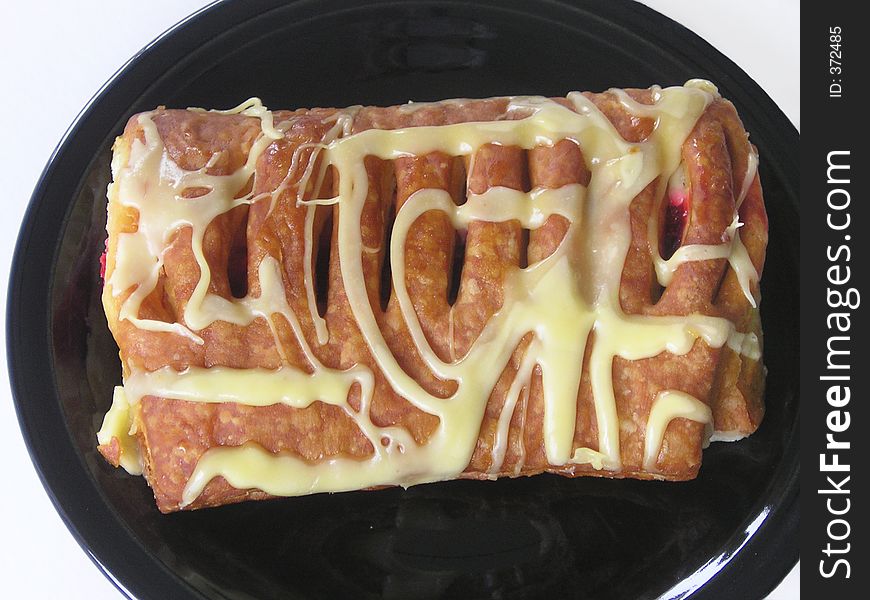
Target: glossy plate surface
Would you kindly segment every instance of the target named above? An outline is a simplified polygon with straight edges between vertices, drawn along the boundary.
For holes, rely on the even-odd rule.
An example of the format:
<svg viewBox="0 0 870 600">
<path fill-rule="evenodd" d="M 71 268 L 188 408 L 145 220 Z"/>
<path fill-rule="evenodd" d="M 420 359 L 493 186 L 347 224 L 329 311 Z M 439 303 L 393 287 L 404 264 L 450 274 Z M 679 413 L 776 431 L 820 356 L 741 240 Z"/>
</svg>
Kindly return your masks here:
<svg viewBox="0 0 870 600">
<path fill-rule="evenodd" d="M 141 598 L 386 598 L 585 597 L 598 599 L 676 597 L 761 597 L 773 588 L 797 560 L 798 420 L 798 133 L 767 95 L 736 66 L 686 29 L 640 5 L 611 1 L 345 2 L 313 1 L 220 2 L 175 27 L 131 61 L 88 106 L 54 154 L 33 197 L 19 239 L 10 285 L 7 341 L 12 383 L 21 423 L 32 457 L 60 514 L 85 549 L 129 593 Z M 767 416 L 758 433 L 737 444 L 715 444 L 706 451 L 699 479 L 683 484 L 541 477 L 493 482 L 459 481 L 411 488 L 317 496 L 247 504 L 184 514 L 160 515 L 143 480 L 106 466 L 95 450 L 95 435 L 120 375 L 117 350 L 102 316 L 98 260 L 105 234 L 104 215 L 111 143 L 131 114 L 159 105 L 229 107 L 255 94 L 269 107 L 340 106 L 517 94 L 565 95 L 566 91 L 681 84 L 692 77 L 710 78 L 737 107 L 760 153 L 762 179 L 770 220 L 770 244 L 762 288 L 766 362 L 768 367 Z"/>
</svg>

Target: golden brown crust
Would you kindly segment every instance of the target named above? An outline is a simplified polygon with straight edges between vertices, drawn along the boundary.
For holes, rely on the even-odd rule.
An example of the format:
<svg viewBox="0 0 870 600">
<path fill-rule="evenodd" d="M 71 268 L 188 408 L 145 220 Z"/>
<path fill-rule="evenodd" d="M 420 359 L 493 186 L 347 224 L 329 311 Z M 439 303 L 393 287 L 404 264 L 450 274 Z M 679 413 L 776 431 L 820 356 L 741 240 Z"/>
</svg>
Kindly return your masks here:
<svg viewBox="0 0 870 600">
<path fill-rule="evenodd" d="M 700 464 L 703 424 L 676 418 L 667 427 L 654 474 L 644 468 L 644 433 L 652 402 L 661 389 L 680 389 L 711 404 L 717 430 L 749 434 L 762 419 L 763 365 L 726 348 L 711 348 L 699 340 L 686 356 L 666 354 L 643 360 L 614 359 L 613 369 L 623 469 L 617 473 L 595 471 L 589 464 L 559 469 L 548 464 L 543 443 L 543 393 L 540 368 L 536 370 L 512 417 L 501 475 L 558 472 L 562 474 L 685 480 L 696 476 Z M 337 233 L 342 216 L 338 207 L 318 210 L 318 227 L 332 227 L 325 318 L 331 338 L 319 346 L 304 285 L 304 206 L 296 206 L 298 169 L 274 204 L 269 197 L 219 216 L 206 229 L 202 247 L 212 273 L 210 292 L 229 299 L 234 294 L 230 274 L 234 243 L 245 242 L 247 291 L 259 293 L 257 266 L 266 255 L 279 259 L 287 301 L 317 359 L 329 368 L 344 369 L 360 363 L 375 373 L 371 417 L 376 426 L 400 425 L 423 445 L 439 424 L 437 418 L 418 409 L 391 389 L 360 332 L 343 287 Z M 369 186 L 360 226 L 367 251 L 362 258 L 365 286 L 380 329 L 402 368 L 431 393 L 447 398 L 455 389 L 455 382 L 440 380 L 419 357 L 393 292 L 382 289 L 391 216 L 419 188 L 447 189 L 458 204 L 465 200 L 465 169 L 470 192 L 481 193 L 494 186 L 556 188 L 569 183 L 589 184 L 590 172 L 578 144 L 565 139 L 554 146 L 527 150 L 490 144 L 481 147 L 468 164 L 440 153 L 388 161 L 366 158 Z M 529 262 L 539 261 L 555 251 L 568 229 L 568 220 L 556 214 L 525 238 L 519 221 L 469 223 L 457 298 L 451 312 L 450 295 L 456 253 L 462 249 L 445 214 L 430 210 L 410 227 L 405 249 L 408 294 L 426 337 L 441 360 L 452 361 L 466 353 L 503 301 L 505 276 Z M 178 510 L 183 488 L 201 455 L 210 448 L 255 442 L 272 452 L 287 452 L 311 462 L 338 455 L 361 458 L 372 454 L 371 443 L 341 409 L 317 401 L 306 409 L 194 403 L 146 396 L 135 415 L 148 480 L 161 511 Z M 759 320 L 725 259 L 688 262 L 678 267 L 672 281 L 658 299 L 647 230 L 654 209 L 655 181 L 630 206 L 632 241 L 621 276 L 620 301 L 626 314 L 683 315 L 694 312 L 730 318 L 740 330 L 761 334 Z M 717 244 L 723 241 L 748 162 L 743 127 L 729 102 L 717 99 L 707 108 L 682 148 L 693 197 L 683 244 Z M 124 371 L 213 366 L 277 368 L 283 363 L 266 322 L 262 318 L 245 327 L 218 321 L 198 332 L 204 345 L 174 334 L 140 330 L 117 317 L 128 291 L 105 299 L 109 324 L 121 349 Z M 242 166 L 261 128 L 258 118 L 158 109 L 152 116 L 169 156 L 183 168 L 223 176 Z M 356 113 L 353 132 L 498 119 L 506 113 L 506 98 L 428 105 L 415 109 L 366 107 Z M 141 307 L 141 317 L 180 323 L 200 273 L 191 247 L 191 228 L 180 228 L 168 248 L 158 286 Z M 294 152 L 302 144 L 319 141 L 331 125 L 332 109 L 276 113 L 276 121 L 293 117 L 289 131 L 260 155 L 252 184 L 255 193 L 273 191 L 288 175 Z M 488 478 L 497 421 L 531 336 L 520 343 L 489 397 L 474 455 L 462 477 Z M 768 229 L 757 177 L 740 209 L 743 243 L 760 274 Z M 587 95 L 627 141 L 641 141 L 652 133 L 653 120 L 630 115 L 612 92 Z M 594 332 L 588 341 L 577 404 L 575 447 L 598 448 L 598 434 L 588 366 Z M 216 477 L 189 509 L 268 496 L 258 490 L 238 490 Z M 137 215 L 110 200 L 107 278 L 113 273 L 118 233 L 135 230 Z M 283 316 L 277 318 L 277 332 L 287 351 L 283 361 L 308 372 L 312 369 Z M 116 153 L 123 162 L 133 141 L 144 136 L 134 116 L 116 145 Z M 118 463 L 117 439 L 100 449 L 112 465 Z M 652 103 L 649 90 L 628 90 L 636 102 Z M 324 181 L 323 198 L 337 189 L 330 173 Z M 348 402 L 358 410 L 360 389 L 354 385 Z M 313 150 L 302 150 L 302 161 L 309 161 Z M 193 198 L 202 191 L 191 189 L 184 194 Z M 220 159 L 205 166 L 216 151 Z"/>
<path fill-rule="evenodd" d="M 97 449 L 108 463 L 117 468 L 121 463 L 121 447 L 119 439 L 113 435 L 108 443 L 98 445 Z"/>
</svg>

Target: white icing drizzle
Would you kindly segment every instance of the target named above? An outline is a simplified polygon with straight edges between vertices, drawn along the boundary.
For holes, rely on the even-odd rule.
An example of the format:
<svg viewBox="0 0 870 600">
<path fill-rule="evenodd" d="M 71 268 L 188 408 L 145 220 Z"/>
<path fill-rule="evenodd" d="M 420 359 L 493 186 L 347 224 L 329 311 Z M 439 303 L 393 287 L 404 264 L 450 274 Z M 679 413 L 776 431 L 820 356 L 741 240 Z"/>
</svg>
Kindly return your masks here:
<svg viewBox="0 0 870 600">
<path fill-rule="evenodd" d="M 231 109 L 221 110 L 212 109 L 207 111 L 201 108 L 193 107 L 186 109 L 195 112 L 208 112 L 228 115 L 239 114 L 260 119 L 262 131 L 264 135 L 274 140 L 282 139 L 284 136 L 283 130 L 274 126 L 273 115 L 262 103 L 258 97 L 253 97 L 248 99 Z"/>
<path fill-rule="evenodd" d="M 119 234 L 116 266 L 106 283 L 115 298 L 135 285 L 134 290 L 121 305 L 119 319 L 129 321 L 138 328 L 151 331 L 167 331 L 183 335 L 202 345 L 203 340 L 195 333 L 219 319 L 241 325 L 248 322 L 240 313 L 238 304 L 208 292 L 211 274 L 203 252 L 202 241 L 208 224 L 216 217 L 236 207 L 253 202 L 253 194 L 234 198 L 253 174 L 257 159 L 278 133 L 272 126 L 272 116 L 257 99 L 252 99 L 227 112 L 253 111 L 253 115 L 260 117 L 263 131 L 254 143 L 243 166 L 230 175 L 219 176 L 207 174 L 208 165 L 192 172 L 179 167 L 166 152 L 152 118 L 153 113 L 144 113 L 137 118 L 146 142 L 133 139 L 128 164 L 120 169 L 116 177 L 118 202 L 121 206 L 135 208 L 139 214 L 136 232 Z M 142 302 L 155 288 L 163 262 L 163 255 L 173 234 L 185 225 L 192 228 L 192 248 L 201 276 L 184 310 L 184 324 L 138 319 L 138 313 Z M 206 188 L 208 192 L 195 198 L 183 198 L 183 192 L 189 188 Z"/>
<path fill-rule="evenodd" d="M 631 240 L 628 206 L 634 197 L 659 177 L 659 195 L 679 165 L 681 145 L 716 92 L 712 84 L 690 83 L 684 87 L 655 89 L 653 105 L 641 105 L 623 93 L 619 100 L 634 113 L 655 117 L 656 126 L 647 140 L 629 144 L 588 98 L 578 92 L 567 95 L 573 110 L 539 97 L 512 97 L 508 110 L 529 116 L 520 119 L 350 133 L 355 110 L 340 112 L 320 143 L 303 145 L 311 151 L 297 188 L 297 205 L 307 205 L 304 261 L 306 294 L 319 344 L 328 341 L 326 322 L 317 314 L 312 271 L 315 205 L 340 204 L 337 237 L 342 281 L 353 316 L 376 363 L 394 391 L 441 422 L 422 446 L 400 427 L 375 427 L 369 416 L 374 377 L 361 364 L 340 372 L 318 362 L 284 294 L 280 263 L 268 256 L 259 264 L 260 296 L 228 300 L 207 292 L 211 276 L 202 251 L 202 235 L 212 219 L 234 207 L 259 200 L 263 195 L 234 198 L 251 176 L 259 154 L 285 129 L 272 127 L 271 115 L 257 100 L 244 103 L 232 111 L 261 118 L 263 133 L 254 143 L 245 165 L 227 177 L 180 169 L 167 155 L 149 113 L 139 117 L 146 143 L 134 140 L 128 163 L 116 172 L 120 204 L 139 210 L 139 231 L 119 236 L 115 269 L 107 283 L 116 295 L 136 286 L 121 308 L 121 316 L 143 329 L 172 331 L 202 341 L 195 333 L 218 319 L 243 326 L 261 317 L 270 324 L 279 352 L 285 356 L 273 322 L 274 314 L 284 315 L 310 366 L 308 373 L 286 363 L 278 369 L 190 368 L 180 374 L 167 368 L 152 372 L 133 371 L 124 382 L 130 412 L 144 396 L 262 406 L 279 403 L 302 409 L 316 400 L 341 407 L 375 448 L 368 458 L 332 457 L 313 464 L 286 454 L 275 455 L 254 444 L 209 449 L 201 458 L 184 491 L 183 505 L 191 503 L 218 474 L 238 488 L 255 488 L 277 495 L 356 489 L 378 485 L 408 485 L 457 477 L 470 462 L 489 395 L 522 337 L 533 334 L 498 420 L 492 451 L 492 475 L 500 470 L 507 450 L 509 426 L 518 401 L 523 401 L 523 429 L 528 391 L 536 365 L 541 368 L 544 402 L 544 443 L 547 460 L 553 466 L 588 464 L 599 470 L 620 470 L 619 426 L 613 389 L 612 364 L 615 356 L 634 361 L 667 352 L 683 355 L 700 339 L 713 348 L 726 345 L 754 359 L 759 354 L 757 337 L 737 332 L 728 320 L 696 314 L 683 317 L 624 315 L 618 302 L 622 268 Z M 414 193 L 397 213 L 389 246 L 394 293 L 420 357 L 434 374 L 457 383 L 457 391 L 447 400 L 430 394 L 401 368 L 384 340 L 368 298 L 362 266 L 363 247 L 360 220 L 368 189 L 365 156 L 387 159 L 438 152 L 471 158 L 487 142 L 528 149 L 564 139 L 577 141 L 593 170 L 589 188 L 576 184 L 524 192 L 496 186 L 458 206 L 446 191 L 425 188 Z M 504 302 L 465 355 L 444 363 L 426 340 L 405 284 L 405 243 L 409 228 L 419 216 L 430 210 L 442 211 L 459 231 L 473 221 L 503 222 L 514 219 L 534 230 L 558 213 L 571 223 L 562 242 L 549 257 L 507 275 Z M 139 304 L 154 288 L 171 232 L 190 225 L 200 279 L 183 315 L 186 326 L 137 319 Z M 598 449 L 574 448 L 577 395 L 587 338 L 595 332 L 589 366 L 599 438 Z M 690 413 L 680 392 L 670 391 L 656 400 L 647 429 L 646 464 L 663 421 Z M 685 250 L 676 262 L 735 255 L 736 224 L 729 249 Z M 327 167 L 335 168 L 339 186 L 335 198 L 319 198 Z M 298 147 L 286 178 L 271 195 L 273 205 L 303 161 Z M 346 399 L 353 384 L 361 385 L 361 410 L 352 410 Z M 210 191 L 199 198 L 180 198 L 187 187 L 204 187 Z M 525 447 L 513 472 L 522 470 Z"/>
<path fill-rule="evenodd" d="M 521 397 L 526 400 L 536 362 L 538 347 L 537 341 L 533 341 L 526 350 L 522 362 L 511 386 L 506 396 L 504 404 L 499 416 L 492 452 L 492 461 L 489 471 L 490 477 L 495 478 L 502 468 L 507 450 L 509 429 L 518 401 Z"/>
<path fill-rule="evenodd" d="M 355 109 L 348 109 L 328 118 L 324 122 L 334 121 L 333 127 L 328 130 L 320 143 L 300 145 L 294 152 L 288 177 L 297 169 L 300 152 L 303 148 L 312 148 L 313 150 L 297 188 L 297 205 L 308 204 L 304 228 L 304 257 L 303 262 L 304 282 L 310 315 L 319 345 L 325 345 L 329 339 L 329 333 L 325 320 L 318 312 L 314 284 L 313 268 L 314 264 L 313 249 L 315 237 L 314 226 L 317 205 L 325 205 L 337 203 L 338 199 L 319 200 L 322 187 L 328 165 L 321 161 L 318 176 L 313 185 L 309 187 L 309 180 L 320 153 L 328 144 L 342 137 L 350 134 Z M 304 200 L 308 193 L 314 200 Z"/>
<path fill-rule="evenodd" d="M 687 81 L 684 86 L 688 88 L 692 88 L 702 90 L 715 97 L 719 97 L 719 92 L 718 87 L 709 80 L 698 78 L 694 78 Z"/>
<path fill-rule="evenodd" d="M 114 437 L 118 440 L 119 448 L 119 465 L 129 473 L 135 475 L 141 475 L 143 471 L 143 462 L 138 445 L 133 435 L 133 421 L 124 387 L 117 385 L 114 389 L 112 404 L 104 419 L 100 429 L 97 434 L 97 440 L 100 445 L 109 445 Z"/>
<path fill-rule="evenodd" d="M 645 438 L 644 469 L 652 473 L 657 472 L 656 465 L 666 430 L 670 422 L 675 418 L 684 418 L 705 424 L 706 428 L 704 448 L 709 441 L 713 430 L 713 418 L 711 408 L 696 398 L 684 392 L 673 390 L 664 390 L 657 395 L 652 405 L 647 423 Z"/>
<path fill-rule="evenodd" d="M 740 238 L 739 229 L 742 225 L 739 221 L 739 215 L 735 214 L 735 218 L 732 224 L 733 231 L 730 235 L 732 240 L 731 251 L 728 257 L 729 263 L 737 278 L 745 297 L 753 308 L 757 307 L 756 300 L 751 290 L 751 286 L 758 283 L 759 277 L 757 270 L 751 260 L 747 251 Z M 758 162 L 758 155 L 754 148 L 750 146 L 747 167 L 740 193 L 737 199 L 735 213 L 739 210 L 757 174 Z"/>
</svg>

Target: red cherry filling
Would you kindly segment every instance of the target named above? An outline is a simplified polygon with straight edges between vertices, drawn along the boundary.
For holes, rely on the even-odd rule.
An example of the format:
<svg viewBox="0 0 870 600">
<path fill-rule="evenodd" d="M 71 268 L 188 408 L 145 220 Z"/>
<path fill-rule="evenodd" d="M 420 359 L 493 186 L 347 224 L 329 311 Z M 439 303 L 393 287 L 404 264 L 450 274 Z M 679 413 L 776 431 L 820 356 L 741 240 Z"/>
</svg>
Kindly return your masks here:
<svg viewBox="0 0 870 600">
<path fill-rule="evenodd" d="M 662 243 L 662 257 L 666 259 L 670 258 L 681 245 L 683 233 L 688 216 L 688 198 L 683 194 L 669 194 L 668 203 L 666 207 L 664 222 L 664 229 Z"/>
<path fill-rule="evenodd" d="M 667 189 L 667 202 L 664 208 L 662 236 L 660 246 L 661 257 L 668 260 L 681 245 L 689 213 L 689 191 L 685 166 L 681 164 L 670 178 Z"/>
<path fill-rule="evenodd" d="M 103 281 L 105 280 L 106 265 L 108 245 L 108 237 L 104 243 L 104 250 L 99 259 L 100 265 L 100 276 Z"/>
</svg>

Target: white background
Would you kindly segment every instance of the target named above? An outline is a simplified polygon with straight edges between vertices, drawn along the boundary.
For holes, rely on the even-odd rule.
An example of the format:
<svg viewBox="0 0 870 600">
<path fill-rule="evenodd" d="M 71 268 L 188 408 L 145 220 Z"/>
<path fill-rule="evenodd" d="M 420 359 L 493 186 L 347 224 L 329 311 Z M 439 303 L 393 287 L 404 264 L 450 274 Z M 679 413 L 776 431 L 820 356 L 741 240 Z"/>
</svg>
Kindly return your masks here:
<svg viewBox="0 0 870 600">
<path fill-rule="evenodd" d="M 201 0 L 92 0 L 35 2 L 17 1 L 4 4 L 4 32 L 0 38 L 0 71 L 4 82 L 0 99 L 0 163 L 3 167 L 4 212 L 0 223 L 0 305 L 5 309 L 9 265 L 18 228 L 34 185 L 52 151 L 75 116 L 102 84 L 133 54 L 174 23 L 206 4 Z M 6 369 L 0 366 L 0 456 L 3 466 L 0 495 L 0 597 L 15 598 L 117 599 L 121 596 L 89 560 L 60 521 L 40 483 L 23 444 L 11 400 Z M 736 62 L 770 94 L 796 126 L 800 128 L 800 84 L 799 0 L 649 0 L 645 3 L 688 26 Z M 799 599 L 799 565 L 770 597 L 775 600 Z M 0 351 L 5 365 L 5 322 L 0 325 Z"/>
</svg>

